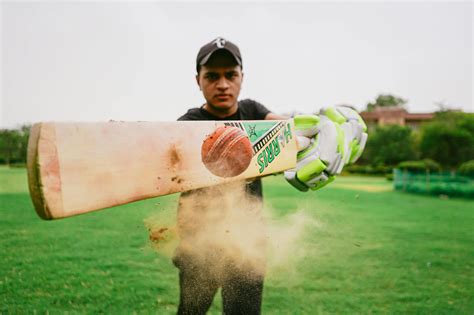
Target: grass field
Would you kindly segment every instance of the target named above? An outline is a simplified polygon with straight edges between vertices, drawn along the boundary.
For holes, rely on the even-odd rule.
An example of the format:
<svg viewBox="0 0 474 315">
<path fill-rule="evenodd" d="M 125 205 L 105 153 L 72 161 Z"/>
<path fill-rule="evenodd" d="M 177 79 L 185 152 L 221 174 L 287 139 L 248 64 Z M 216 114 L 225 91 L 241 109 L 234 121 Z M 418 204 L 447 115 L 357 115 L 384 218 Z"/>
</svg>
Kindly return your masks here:
<svg viewBox="0 0 474 315">
<path fill-rule="evenodd" d="M 270 265 L 264 291 L 263 314 L 474 314 L 474 206 L 472 201 L 412 195 L 391 191 L 391 183 L 379 178 L 342 177 L 320 192 L 304 194 L 292 189 L 280 176 L 264 179 L 265 201 L 270 224 L 290 230 L 295 217 L 303 214 L 308 223 L 303 233 L 285 248 L 285 256 L 276 265 Z M 52 222 L 40 220 L 34 212 L 27 191 L 25 169 L 0 168 L 0 314 L 35 313 L 108 313 L 119 314 L 142 313 L 175 314 L 178 297 L 177 271 L 167 255 L 155 251 L 149 241 L 145 221 L 154 216 L 173 218 L 176 205 L 176 195 L 156 198 L 81 216 Z M 216 297 L 211 310 L 212 315 L 220 313 L 220 298 Z"/>
</svg>

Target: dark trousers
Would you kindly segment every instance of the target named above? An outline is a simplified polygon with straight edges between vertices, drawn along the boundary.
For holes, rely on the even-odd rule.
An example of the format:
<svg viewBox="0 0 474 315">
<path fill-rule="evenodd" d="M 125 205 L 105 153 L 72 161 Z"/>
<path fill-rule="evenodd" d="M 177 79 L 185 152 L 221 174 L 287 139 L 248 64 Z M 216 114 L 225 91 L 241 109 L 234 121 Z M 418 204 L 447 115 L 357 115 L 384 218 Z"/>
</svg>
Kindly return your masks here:
<svg viewBox="0 0 474 315">
<path fill-rule="evenodd" d="M 195 315 L 206 314 L 210 307 L 217 291 L 221 286 L 223 306 L 223 314 L 228 315 L 241 314 L 249 315 L 260 314 L 261 308 L 263 288 L 263 275 L 257 274 L 250 269 L 239 268 L 229 265 L 217 272 L 210 266 L 201 266 L 189 261 L 185 263 L 176 264 L 180 270 L 179 274 L 180 290 L 180 300 L 177 314 Z"/>
</svg>

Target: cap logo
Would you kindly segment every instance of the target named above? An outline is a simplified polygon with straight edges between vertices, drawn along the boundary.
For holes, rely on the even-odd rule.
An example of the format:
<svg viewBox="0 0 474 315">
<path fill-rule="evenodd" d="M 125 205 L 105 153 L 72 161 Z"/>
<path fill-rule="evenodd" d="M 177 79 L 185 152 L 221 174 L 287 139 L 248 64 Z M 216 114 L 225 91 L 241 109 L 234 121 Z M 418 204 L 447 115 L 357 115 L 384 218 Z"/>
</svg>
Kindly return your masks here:
<svg viewBox="0 0 474 315">
<path fill-rule="evenodd" d="M 224 48 L 225 44 L 226 44 L 226 40 L 222 38 L 217 38 L 214 42 L 218 48 Z"/>
</svg>

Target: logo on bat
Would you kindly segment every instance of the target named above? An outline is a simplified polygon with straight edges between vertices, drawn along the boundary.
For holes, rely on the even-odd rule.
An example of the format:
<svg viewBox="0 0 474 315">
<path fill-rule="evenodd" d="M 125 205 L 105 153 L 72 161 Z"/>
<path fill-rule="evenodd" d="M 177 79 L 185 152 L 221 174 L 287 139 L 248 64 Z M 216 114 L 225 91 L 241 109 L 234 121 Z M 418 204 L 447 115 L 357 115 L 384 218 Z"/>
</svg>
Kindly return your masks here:
<svg viewBox="0 0 474 315">
<path fill-rule="evenodd" d="M 272 139 L 265 145 L 263 150 L 259 153 L 257 158 L 257 162 L 259 166 L 259 173 L 261 174 L 275 159 L 280 153 L 282 146 L 284 149 L 285 145 L 293 138 L 290 125 L 288 122 L 285 126 L 284 123 L 280 123 L 274 130 L 276 132 L 272 133 L 277 136 L 269 138 Z"/>
</svg>

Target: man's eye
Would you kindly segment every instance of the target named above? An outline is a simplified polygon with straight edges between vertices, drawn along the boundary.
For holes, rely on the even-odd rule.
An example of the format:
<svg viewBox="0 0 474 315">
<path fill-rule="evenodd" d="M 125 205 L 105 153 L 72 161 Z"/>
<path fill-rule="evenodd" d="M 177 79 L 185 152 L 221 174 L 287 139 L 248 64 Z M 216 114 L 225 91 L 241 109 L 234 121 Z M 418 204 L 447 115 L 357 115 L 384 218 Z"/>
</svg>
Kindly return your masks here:
<svg viewBox="0 0 474 315">
<path fill-rule="evenodd" d="M 207 79 L 213 81 L 213 80 L 217 80 L 218 79 L 218 75 L 213 73 L 208 73 L 206 76 Z"/>
<path fill-rule="evenodd" d="M 226 78 L 230 80 L 230 79 L 234 79 L 237 75 L 238 74 L 234 72 L 230 72 L 225 74 Z"/>
</svg>

